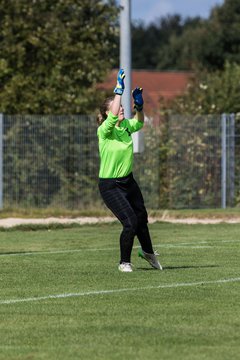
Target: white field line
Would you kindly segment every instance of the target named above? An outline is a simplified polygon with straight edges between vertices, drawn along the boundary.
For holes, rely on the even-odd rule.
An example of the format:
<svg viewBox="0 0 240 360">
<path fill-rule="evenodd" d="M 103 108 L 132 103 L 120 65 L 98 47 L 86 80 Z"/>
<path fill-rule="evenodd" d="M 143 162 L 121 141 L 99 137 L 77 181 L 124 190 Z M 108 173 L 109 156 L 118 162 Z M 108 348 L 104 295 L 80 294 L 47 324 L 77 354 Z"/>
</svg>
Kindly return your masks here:
<svg viewBox="0 0 240 360">
<path fill-rule="evenodd" d="M 27 252 L 5 253 L 1 254 L 1 251 L 0 254 L 0 258 L 2 257 L 17 256 L 29 256 L 44 255 L 65 254 L 69 253 L 88 252 L 109 251 L 114 251 L 120 249 L 117 247 L 114 247 L 110 248 L 92 248 L 78 249 L 60 250 L 38 251 Z M 169 248 L 200 249 L 211 248 L 218 245 L 217 243 L 235 243 L 240 241 L 240 240 L 218 240 L 212 245 L 193 245 L 193 243 L 185 242 L 186 243 L 172 244 L 160 244 L 154 245 L 154 248 Z M 198 244 L 207 244 L 210 242 L 204 241 L 199 241 Z M 140 248 L 139 246 L 135 246 L 132 248 L 136 249 Z"/>
<path fill-rule="evenodd" d="M 29 256 L 44 255 L 65 254 L 69 253 L 88 252 L 111 251 L 115 251 L 120 249 L 116 247 L 112 247 L 114 248 L 94 248 L 78 249 L 60 250 L 40 251 L 27 252 L 5 253 L 1 254 L 1 251 L 0 254 L 0 258 L 2 257 L 17 256 Z M 173 248 L 198 249 L 211 248 L 212 246 L 190 246 L 185 244 L 183 245 L 164 244 L 162 245 L 156 245 L 153 247 L 158 248 L 160 247 L 165 248 Z M 132 248 L 136 249 L 140 248 L 139 246 L 135 246 Z"/>
<path fill-rule="evenodd" d="M 164 289 L 184 287 L 202 286 L 207 285 L 222 284 L 227 283 L 240 282 L 240 277 L 238 278 L 233 278 L 223 279 L 208 281 L 203 281 L 187 283 L 177 283 L 154 286 L 131 288 L 114 289 L 104 290 L 92 291 L 73 293 L 66 293 L 53 295 L 49 295 L 37 297 L 21 298 L 12 299 L 0 300 L 0 305 L 12 304 L 28 302 L 42 301 L 52 299 L 63 299 L 67 298 L 80 297 L 98 295 L 103 295 L 119 293 L 130 292 L 150 290 Z"/>
</svg>

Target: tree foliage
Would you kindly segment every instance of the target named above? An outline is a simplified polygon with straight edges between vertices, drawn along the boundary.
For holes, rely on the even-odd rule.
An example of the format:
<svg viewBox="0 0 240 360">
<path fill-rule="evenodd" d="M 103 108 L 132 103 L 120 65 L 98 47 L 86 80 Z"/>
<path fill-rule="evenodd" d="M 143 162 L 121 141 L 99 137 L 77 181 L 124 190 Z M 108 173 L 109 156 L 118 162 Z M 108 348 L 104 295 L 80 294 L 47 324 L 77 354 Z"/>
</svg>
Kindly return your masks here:
<svg viewBox="0 0 240 360">
<path fill-rule="evenodd" d="M 198 68 L 203 69 L 207 69 L 211 71 L 223 68 L 226 61 L 233 62 L 240 64 L 240 34 L 239 30 L 240 16 L 240 5 L 238 0 L 225 0 L 224 4 L 213 9 L 209 20 L 201 21 L 197 27 L 193 28 L 185 28 L 182 35 L 177 39 L 172 37 L 166 50 L 166 53 L 170 52 L 170 55 L 178 68 L 190 69 L 194 69 Z M 159 62 L 157 66 L 161 66 L 161 62 Z"/>
<path fill-rule="evenodd" d="M 239 144 L 240 105 L 239 101 L 240 85 L 240 65 L 226 63 L 223 70 L 211 72 L 203 71 L 196 73 L 185 94 L 175 99 L 170 105 L 162 106 L 162 112 L 166 117 L 166 121 L 161 125 L 167 129 L 168 136 L 164 144 L 167 148 L 168 177 L 169 207 L 202 207 L 221 206 L 221 158 L 222 154 L 221 143 L 221 113 L 230 114 L 235 112 L 235 131 L 232 121 L 232 115 L 227 115 L 228 166 L 233 166 L 237 175 L 239 173 L 240 161 L 238 156 L 234 159 L 233 152 L 237 152 Z M 237 205 L 239 201 L 239 177 L 234 175 L 232 167 L 227 181 L 229 196 L 228 206 Z M 235 182 L 235 194 L 230 186 Z"/>
<path fill-rule="evenodd" d="M 132 25 L 132 46 L 133 68 L 144 69 L 155 69 L 158 62 L 158 50 L 165 46 L 169 41 L 170 37 L 174 35 L 179 36 L 182 32 L 183 26 L 181 17 L 178 15 L 169 16 L 171 15 L 159 19 L 158 23 L 153 23 L 146 27 L 143 22 L 139 22 Z"/>
<path fill-rule="evenodd" d="M 96 125 L 93 116 L 75 115 L 60 115 L 55 116 L 49 115 L 4 115 L 4 150 L 3 155 L 4 165 L 3 182 L 4 206 L 11 207 L 59 207 L 82 209 L 96 205 L 99 196 L 96 181 L 99 169 L 98 152 L 98 145 L 96 131 Z"/>
<path fill-rule="evenodd" d="M 142 23 L 137 23 L 133 24 L 133 57 L 133 67 L 138 68 L 167 70 L 188 70 L 205 69 L 212 71 L 223 69 L 225 62 L 235 63 L 240 64 L 240 33 L 239 29 L 240 19 L 240 5 L 239 0 L 225 0 L 224 5 L 214 7 L 209 18 L 205 20 L 200 18 L 189 18 L 183 19 L 177 14 L 165 17 L 147 26 Z"/>
<path fill-rule="evenodd" d="M 180 114 L 210 114 L 233 113 L 240 113 L 240 107 L 239 97 L 240 91 L 240 65 L 234 64 L 226 63 L 224 69 L 213 72 L 200 72 L 195 75 L 192 81 L 189 85 L 185 94 L 175 99 L 171 105 L 171 113 Z"/>
<path fill-rule="evenodd" d="M 54 113 L 83 113 L 95 108 L 97 94 L 94 90 L 94 85 L 99 82 L 110 68 L 113 60 L 112 51 L 116 42 L 116 29 L 118 9 L 114 0 L 28 0 L 1 0 L 0 8 L 0 111 L 8 113 L 39 113 L 43 114 Z"/>
</svg>

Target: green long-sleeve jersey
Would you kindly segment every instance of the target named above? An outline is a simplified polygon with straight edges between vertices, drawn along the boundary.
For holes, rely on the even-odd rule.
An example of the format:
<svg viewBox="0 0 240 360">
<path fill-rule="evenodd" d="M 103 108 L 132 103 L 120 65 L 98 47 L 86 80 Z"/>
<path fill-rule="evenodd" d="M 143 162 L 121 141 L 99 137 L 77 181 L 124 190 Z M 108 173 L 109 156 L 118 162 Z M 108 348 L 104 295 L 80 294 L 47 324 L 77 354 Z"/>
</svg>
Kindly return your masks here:
<svg viewBox="0 0 240 360">
<path fill-rule="evenodd" d="M 126 176 L 132 172 L 133 162 L 133 142 L 131 134 L 139 130 L 143 127 L 143 123 L 134 118 L 132 119 L 125 119 L 120 123 L 120 127 L 116 125 L 118 121 L 118 117 L 109 112 L 107 119 L 99 126 L 97 133 L 99 141 L 100 166 L 99 177 L 102 178 L 117 178 Z"/>
</svg>

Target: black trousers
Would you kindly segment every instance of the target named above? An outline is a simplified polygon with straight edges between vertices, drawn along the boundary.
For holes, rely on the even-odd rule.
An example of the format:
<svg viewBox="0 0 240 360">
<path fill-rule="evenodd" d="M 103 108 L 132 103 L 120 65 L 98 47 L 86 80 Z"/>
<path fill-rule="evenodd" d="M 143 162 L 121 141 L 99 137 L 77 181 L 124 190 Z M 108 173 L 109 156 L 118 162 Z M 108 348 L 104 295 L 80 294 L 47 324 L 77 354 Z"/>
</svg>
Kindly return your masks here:
<svg viewBox="0 0 240 360">
<path fill-rule="evenodd" d="M 153 253 L 152 243 L 149 232 L 148 225 L 148 217 L 141 191 L 132 174 L 122 178 L 106 179 L 99 179 L 99 187 L 100 193 L 106 205 L 119 220 L 123 227 L 120 237 L 120 251 L 121 257 L 120 262 L 131 262 L 131 255 L 135 234 L 137 237 L 143 250 L 148 253 Z"/>
</svg>

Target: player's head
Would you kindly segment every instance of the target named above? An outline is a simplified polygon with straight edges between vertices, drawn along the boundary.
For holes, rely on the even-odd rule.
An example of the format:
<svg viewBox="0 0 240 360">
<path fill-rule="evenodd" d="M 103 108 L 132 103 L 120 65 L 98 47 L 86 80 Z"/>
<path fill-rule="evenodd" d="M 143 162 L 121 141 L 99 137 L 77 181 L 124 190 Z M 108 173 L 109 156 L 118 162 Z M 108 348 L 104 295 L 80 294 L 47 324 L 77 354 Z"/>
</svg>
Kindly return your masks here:
<svg viewBox="0 0 240 360">
<path fill-rule="evenodd" d="M 114 98 L 114 96 L 113 96 L 106 98 L 100 107 L 98 116 L 97 117 L 97 122 L 99 126 L 105 121 L 108 115 L 109 109 Z"/>
<path fill-rule="evenodd" d="M 105 99 L 105 100 L 100 107 L 99 112 L 99 113 L 97 116 L 97 122 L 99 126 L 105 121 L 108 115 L 110 107 L 111 107 L 111 103 L 113 102 L 115 95 L 114 95 Z M 122 106 L 120 106 L 118 117 L 119 117 L 119 120 L 123 120 L 124 118 L 124 110 Z"/>
</svg>

